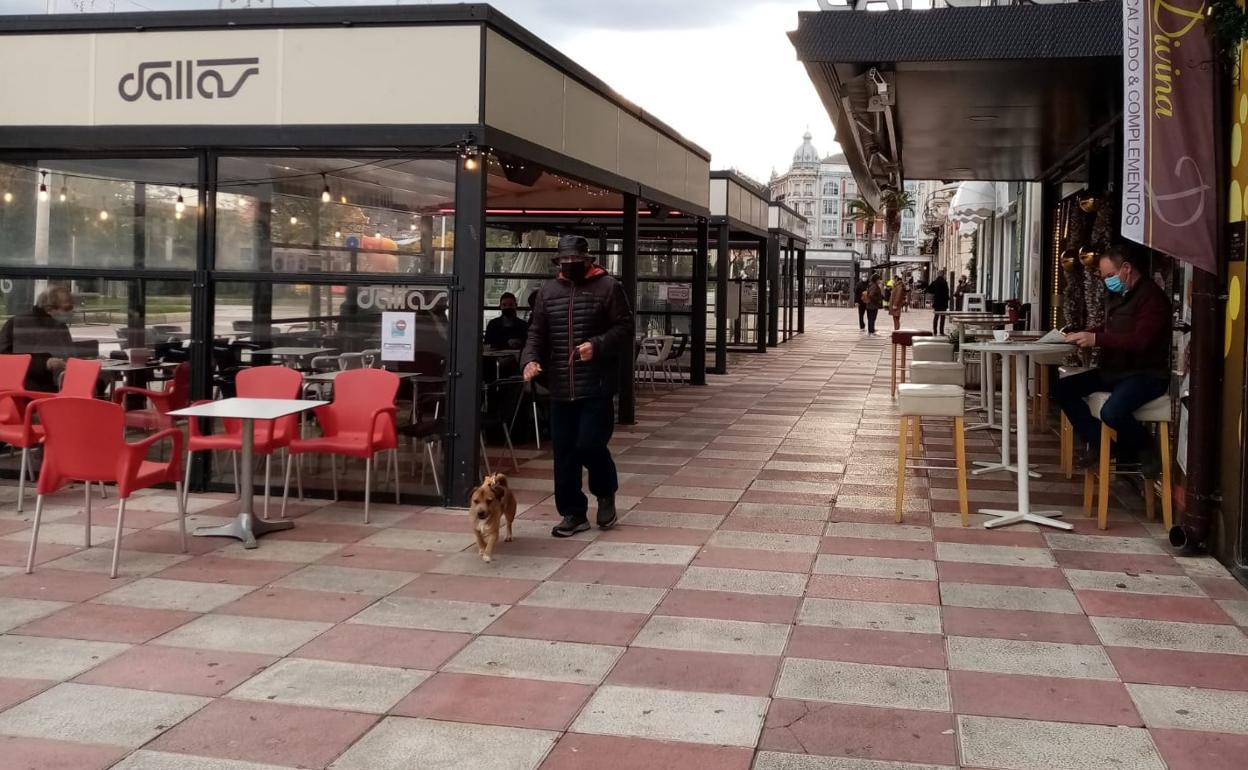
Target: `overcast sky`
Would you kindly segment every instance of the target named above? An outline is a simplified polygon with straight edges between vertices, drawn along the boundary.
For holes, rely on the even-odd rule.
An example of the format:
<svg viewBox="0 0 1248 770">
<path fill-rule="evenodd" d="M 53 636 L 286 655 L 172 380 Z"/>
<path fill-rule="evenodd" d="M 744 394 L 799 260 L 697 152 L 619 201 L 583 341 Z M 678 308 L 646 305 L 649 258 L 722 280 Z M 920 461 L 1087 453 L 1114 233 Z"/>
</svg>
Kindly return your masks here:
<svg viewBox="0 0 1248 770">
<path fill-rule="evenodd" d="M 491 4 L 569 56 L 625 96 L 713 153 L 712 168 L 734 167 L 760 180 L 766 180 L 772 169 L 786 170 L 807 126 L 817 148 L 824 155 L 836 151 L 832 126 L 785 33 L 796 27 L 798 10 L 818 10 L 817 0 L 494 0 Z M 219 0 L 93 0 L 95 11 L 175 10 L 218 7 Z M 0 13 L 44 13 L 50 1 L 58 12 L 71 12 L 92 0 L 0 0 Z M 379 4 L 380 0 L 275 0 L 277 6 L 344 5 Z M 228 7 L 241 7 L 247 0 L 220 0 Z"/>
</svg>

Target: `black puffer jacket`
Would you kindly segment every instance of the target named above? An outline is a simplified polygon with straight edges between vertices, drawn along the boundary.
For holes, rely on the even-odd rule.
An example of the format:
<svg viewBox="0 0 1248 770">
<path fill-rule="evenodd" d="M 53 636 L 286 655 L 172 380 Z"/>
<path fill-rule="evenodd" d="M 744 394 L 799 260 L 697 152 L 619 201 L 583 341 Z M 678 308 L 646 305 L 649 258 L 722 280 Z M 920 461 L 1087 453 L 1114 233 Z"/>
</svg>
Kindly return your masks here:
<svg viewBox="0 0 1248 770">
<path fill-rule="evenodd" d="M 574 284 L 561 276 L 546 282 L 538 293 L 531 315 L 527 341 L 522 355 L 521 367 L 536 360 L 542 367 L 553 400 L 567 401 L 611 395 L 615 392 L 619 377 L 619 356 L 626 353 L 634 333 L 633 315 L 621 284 L 600 267 L 593 266 L 583 283 Z M 574 355 L 576 347 L 587 340 L 592 343 L 594 352 L 590 361 L 584 362 Z"/>
</svg>

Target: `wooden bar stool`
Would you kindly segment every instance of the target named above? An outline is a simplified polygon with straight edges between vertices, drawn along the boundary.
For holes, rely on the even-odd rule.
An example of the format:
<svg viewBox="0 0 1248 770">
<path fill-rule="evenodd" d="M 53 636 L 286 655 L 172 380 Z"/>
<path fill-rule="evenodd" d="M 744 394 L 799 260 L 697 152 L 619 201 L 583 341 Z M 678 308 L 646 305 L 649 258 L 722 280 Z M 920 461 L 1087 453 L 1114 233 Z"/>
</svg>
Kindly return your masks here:
<svg viewBox="0 0 1248 770">
<path fill-rule="evenodd" d="M 913 349 L 912 360 L 916 362 L 922 361 L 945 362 L 950 362 L 954 360 L 955 354 L 954 345 L 948 342 L 936 340 L 915 339 L 912 344 Z"/>
<path fill-rule="evenodd" d="M 932 384 L 903 384 L 898 387 L 899 424 L 896 508 L 896 522 L 902 522 L 906 469 L 931 470 L 949 470 L 951 466 L 926 464 L 931 459 L 919 456 L 918 440 L 921 433 L 921 419 L 937 417 L 952 418 L 955 459 L 952 468 L 956 469 L 960 516 L 964 527 L 970 525 L 967 486 L 967 463 L 965 446 L 964 389 L 956 385 Z M 925 464 L 907 464 L 908 428 L 912 426 L 915 440 L 914 459 L 922 460 Z"/>
<path fill-rule="evenodd" d="M 1066 417 L 1059 409 L 1059 469 L 1065 474 L 1065 478 L 1069 479 L 1073 478 L 1073 452 L 1075 437 L 1073 426 Z M 1059 379 L 1088 371 L 1090 367 L 1072 366 L 1058 366 Z"/>
<path fill-rule="evenodd" d="M 912 346 L 915 337 L 932 336 L 930 331 L 909 329 L 911 330 L 896 330 L 892 332 L 891 340 L 890 377 L 890 393 L 895 398 L 897 394 L 898 374 L 898 351 L 900 348 L 900 381 L 904 383 L 906 378 L 906 348 Z"/>
<path fill-rule="evenodd" d="M 1169 426 L 1172 414 L 1171 397 L 1165 395 L 1147 403 L 1133 413 L 1134 418 L 1141 423 L 1155 423 L 1159 425 L 1161 465 L 1160 492 L 1164 525 L 1167 531 L 1173 526 L 1172 513 L 1172 489 Z M 1085 470 L 1084 497 L 1084 510 L 1086 515 L 1092 515 L 1093 495 L 1099 495 L 1097 502 L 1098 528 L 1105 531 L 1108 527 L 1109 483 L 1112 476 L 1118 472 L 1112 463 L 1111 444 L 1117 437 L 1117 433 L 1102 422 L 1098 468 Z M 1144 477 L 1146 513 L 1150 520 L 1155 517 L 1153 496 L 1158 493 L 1158 481 Z M 1099 419 L 1101 410 L 1109 398 L 1110 393 L 1098 392 L 1086 398 L 1093 416 Z"/>
</svg>

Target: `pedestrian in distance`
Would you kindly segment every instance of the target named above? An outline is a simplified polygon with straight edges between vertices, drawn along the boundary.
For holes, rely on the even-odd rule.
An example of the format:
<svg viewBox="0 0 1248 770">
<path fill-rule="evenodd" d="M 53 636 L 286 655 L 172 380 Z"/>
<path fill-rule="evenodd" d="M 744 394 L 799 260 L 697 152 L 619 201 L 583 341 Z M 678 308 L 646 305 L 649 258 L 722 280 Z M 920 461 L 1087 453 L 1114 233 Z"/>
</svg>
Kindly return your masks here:
<svg viewBox="0 0 1248 770">
<path fill-rule="evenodd" d="M 934 312 L 933 323 L 933 335 L 940 336 L 945 334 L 945 316 L 940 314 L 949 310 L 950 294 L 950 288 L 946 279 L 946 273 L 943 269 L 938 272 L 936 278 L 927 286 L 927 293 L 931 300 L 932 308 Z"/>
<path fill-rule="evenodd" d="M 618 488 L 617 471 L 608 446 L 615 425 L 614 396 L 619 379 L 620 357 L 631 352 L 634 330 L 633 314 L 621 284 L 594 261 L 588 250 L 588 241 L 581 236 L 565 235 L 560 240 L 555 259 L 560 273 L 543 284 L 535 300 L 521 361 L 525 382 L 544 374 L 550 394 L 550 425 L 553 448 L 555 499 L 561 521 L 552 530 L 552 536 L 566 538 L 589 529 L 588 500 L 581 488 L 582 467 L 588 471 L 588 489 L 597 499 L 596 522 L 601 529 L 611 529 L 617 522 L 615 495 Z"/>
<path fill-rule="evenodd" d="M 877 337 L 876 322 L 880 309 L 884 306 L 884 295 L 880 276 L 876 274 L 871 276 L 868 282 L 868 287 L 865 291 L 865 300 L 864 304 L 867 322 L 867 337 Z"/>
<path fill-rule="evenodd" d="M 894 330 L 900 329 L 900 317 L 907 304 L 907 291 L 906 286 L 899 275 L 893 280 L 893 288 L 889 300 L 889 313 L 892 317 Z"/>
</svg>

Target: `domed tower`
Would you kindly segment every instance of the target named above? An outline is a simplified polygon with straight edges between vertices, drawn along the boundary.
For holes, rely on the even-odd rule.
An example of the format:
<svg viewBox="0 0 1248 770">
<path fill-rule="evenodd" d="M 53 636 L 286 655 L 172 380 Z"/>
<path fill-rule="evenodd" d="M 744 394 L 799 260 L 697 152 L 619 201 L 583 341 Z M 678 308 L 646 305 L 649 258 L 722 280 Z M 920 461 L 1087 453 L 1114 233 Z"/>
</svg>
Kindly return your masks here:
<svg viewBox="0 0 1248 770">
<path fill-rule="evenodd" d="M 821 157 L 812 143 L 812 134 L 807 130 L 803 135 L 803 142 L 796 150 L 793 157 L 793 166 L 806 165 L 818 165 Z"/>
</svg>

